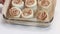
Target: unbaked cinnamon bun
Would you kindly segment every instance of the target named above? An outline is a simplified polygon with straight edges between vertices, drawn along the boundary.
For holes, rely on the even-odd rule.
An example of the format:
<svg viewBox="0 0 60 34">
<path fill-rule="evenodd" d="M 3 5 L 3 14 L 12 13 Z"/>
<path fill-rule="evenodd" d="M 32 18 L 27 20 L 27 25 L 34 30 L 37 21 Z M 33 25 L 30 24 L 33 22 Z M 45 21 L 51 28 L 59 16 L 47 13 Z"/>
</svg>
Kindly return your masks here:
<svg viewBox="0 0 60 34">
<path fill-rule="evenodd" d="M 22 17 L 25 18 L 29 18 L 33 17 L 33 10 L 29 8 L 24 8 L 26 9 L 23 9 Z"/>
</svg>

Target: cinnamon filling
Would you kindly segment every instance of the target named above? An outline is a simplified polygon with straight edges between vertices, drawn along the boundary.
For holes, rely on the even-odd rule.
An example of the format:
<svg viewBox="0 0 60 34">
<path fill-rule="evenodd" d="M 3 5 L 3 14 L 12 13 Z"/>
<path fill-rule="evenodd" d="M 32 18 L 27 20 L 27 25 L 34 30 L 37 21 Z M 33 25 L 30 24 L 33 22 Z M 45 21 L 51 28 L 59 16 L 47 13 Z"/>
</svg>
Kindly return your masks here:
<svg viewBox="0 0 60 34">
<path fill-rule="evenodd" d="M 27 5 L 31 5 L 34 4 L 35 1 L 33 0 L 27 0 L 25 1 Z"/>
<path fill-rule="evenodd" d="M 41 6 L 39 5 L 43 6 L 47 6 L 51 3 L 47 0 L 40 0 L 42 1 L 38 1 L 38 5 Z M 41 3 L 40 4 L 40 2 L 41 2 Z"/>
<path fill-rule="evenodd" d="M 38 14 L 37 19 L 44 20 L 48 17 L 47 16 L 46 12 L 41 12 L 39 13 Z"/>
<path fill-rule="evenodd" d="M 16 4 L 21 4 L 22 2 L 22 0 L 14 0 L 12 1 Z"/>
<path fill-rule="evenodd" d="M 33 14 L 32 13 L 31 9 L 24 9 L 23 11 L 23 15 L 26 16 Z"/>
<path fill-rule="evenodd" d="M 15 16 L 19 15 L 20 11 L 15 8 L 11 8 L 10 10 L 9 8 L 9 12 L 10 16 Z"/>
</svg>

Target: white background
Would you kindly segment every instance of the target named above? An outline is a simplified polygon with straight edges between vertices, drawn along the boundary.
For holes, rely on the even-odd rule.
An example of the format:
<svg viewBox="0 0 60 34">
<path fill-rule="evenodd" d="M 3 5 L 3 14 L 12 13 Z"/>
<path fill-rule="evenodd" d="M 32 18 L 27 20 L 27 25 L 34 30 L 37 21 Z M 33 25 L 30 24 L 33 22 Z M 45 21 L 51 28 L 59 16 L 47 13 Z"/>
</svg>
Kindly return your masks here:
<svg viewBox="0 0 60 34">
<path fill-rule="evenodd" d="M 60 0 L 57 0 L 56 9 L 55 8 L 54 20 L 53 19 L 51 27 L 47 28 L 38 28 L 40 27 L 36 28 L 38 27 L 33 27 L 25 26 L 13 25 L 3 24 L 3 20 L 1 20 L 2 15 L 0 13 L 0 34 L 60 34 Z M 0 7 L 2 6 L 1 4 Z"/>
</svg>

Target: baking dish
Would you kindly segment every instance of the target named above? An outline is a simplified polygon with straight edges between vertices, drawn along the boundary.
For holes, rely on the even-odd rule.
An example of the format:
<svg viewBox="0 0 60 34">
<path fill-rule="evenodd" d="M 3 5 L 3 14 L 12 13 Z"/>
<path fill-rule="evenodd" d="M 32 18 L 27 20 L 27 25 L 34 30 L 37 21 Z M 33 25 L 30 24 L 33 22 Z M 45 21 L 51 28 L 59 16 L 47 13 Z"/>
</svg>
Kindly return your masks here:
<svg viewBox="0 0 60 34">
<path fill-rule="evenodd" d="M 3 17 L 6 22 L 10 24 L 24 25 L 38 26 L 46 27 L 49 26 L 54 17 L 54 11 L 56 3 L 56 0 L 5 0 L 4 6 L 2 12 Z"/>
</svg>

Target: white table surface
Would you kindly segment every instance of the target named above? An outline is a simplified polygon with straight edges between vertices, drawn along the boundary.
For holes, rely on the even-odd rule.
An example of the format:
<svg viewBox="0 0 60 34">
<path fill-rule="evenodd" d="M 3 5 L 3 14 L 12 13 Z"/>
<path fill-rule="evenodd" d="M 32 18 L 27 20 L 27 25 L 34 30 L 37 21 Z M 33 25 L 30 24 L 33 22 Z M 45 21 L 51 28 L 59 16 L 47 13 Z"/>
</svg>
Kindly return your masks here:
<svg viewBox="0 0 60 34">
<path fill-rule="evenodd" d="M 4 24 L 2 19 L 2 15 L 0 13 L 0 34 L 60 34 L 60 0 L 57 0 L 57 3 L 55 11 L 54 20 L 52 21 L 52 25 L 48 28 L 41 28 L 37 27 L 39 28 L 35 27 L 30 27 L 32 26 L 28 27 L 30 26 L 26 26 L 14 25 Z M 0 6 L 1 8 L 1 4 Z"/>
</svg>

